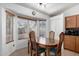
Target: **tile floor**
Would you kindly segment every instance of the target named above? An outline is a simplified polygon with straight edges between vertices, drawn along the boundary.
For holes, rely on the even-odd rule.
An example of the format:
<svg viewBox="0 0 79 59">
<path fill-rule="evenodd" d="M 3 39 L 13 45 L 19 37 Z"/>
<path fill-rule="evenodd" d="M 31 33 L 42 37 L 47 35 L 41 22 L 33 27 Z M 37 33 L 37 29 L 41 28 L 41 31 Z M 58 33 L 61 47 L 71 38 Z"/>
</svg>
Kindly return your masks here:
<svg viewBox="0 0 79 59">
<path fill-rule="evenodd" d="M 10 55 L 11 56 L 29 56 L 28 53 L 28 49 L 26 48 L 21 49 L 17 50 Z M 79 53 L 77 53 L 64 49 L 62 51 L 62 56 L 79 56 Z"/>
<path fill-rule="evenodd" d="M 62 52 L 62 56 L 79 56 L 79 53 L 73 52 L 69 50 L 64 49 Z"/>
</svg>

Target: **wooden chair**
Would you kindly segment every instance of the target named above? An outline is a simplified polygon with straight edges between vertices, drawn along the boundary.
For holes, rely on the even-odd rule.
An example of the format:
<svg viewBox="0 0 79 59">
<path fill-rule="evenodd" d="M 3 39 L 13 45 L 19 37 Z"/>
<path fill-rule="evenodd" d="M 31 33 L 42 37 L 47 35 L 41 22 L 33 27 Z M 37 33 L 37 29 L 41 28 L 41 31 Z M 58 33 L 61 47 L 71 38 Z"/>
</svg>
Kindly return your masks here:
<svg viewBox="0 0 79 59">
<path fill-rule="evenodd" d="M 49 34 L 49 41 L 52 42 L 54 41 L 55 32 L 54 31 L 50 31 Z"/>
<path fill-rule="evenodd" d="M 29 33 L 30 43 L 29 41 L 30 45 L 30 48 L 31 56 L 34 55 L 38 56 L 39 55 L 43 52 L 45 52 L 45 49 L 44 48 L 40 48 L 36 42 L 35 33 L 36 32 L 32 31 Z"/>
<path fill-rule="evenodd" d="M 51 53 L 52 51 L 55 55 L 56 56 L 61 56 L 61 51 L 62 45 L 64 38 L 64 33 L 62 31 L 59 36 L 60 40 L 59 38 L 59 43 L 56 48 L 51 48 Z"/>
</svg>

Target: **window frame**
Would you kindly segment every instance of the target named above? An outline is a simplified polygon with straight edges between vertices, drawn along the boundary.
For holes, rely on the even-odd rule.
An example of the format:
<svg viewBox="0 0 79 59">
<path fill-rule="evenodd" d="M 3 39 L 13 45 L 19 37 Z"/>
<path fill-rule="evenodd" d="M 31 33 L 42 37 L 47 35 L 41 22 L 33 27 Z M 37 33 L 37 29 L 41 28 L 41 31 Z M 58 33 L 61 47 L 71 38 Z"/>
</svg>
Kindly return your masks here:
<svg viewBox="0 0 79 59">
<path fill-rule="evenodd" d="M 13 38 L 13 28 L 14 28 L 14 23 L 13 23 L 14 21 L 13 21 L 14 20 L 14 16 L 16 16 L 12 13 L 6 10 L 5 13 L 6 13 L 6 44 L 10 43 L 14 41 L 14 38 Z M 7 26 L 8 23 L 7 23 L 7 17 L 11 17 L 11 19 L 8 19 L 9 24 L 12 24 L 9 27 Z M 12 38 L 10 39 L 10 37 Z M 9 39 L 8 39 L 9 36 Z M 10 31 L 12 31 L 10 32 Z M 10 23 L 11 22 L 11 23 Z M 12 26 L 12 27 L 11 26 Z M 9 32 L 8 31 L 9 31 Z M 12 36 L 12 37 L 11 37 Z"/>
</svg>

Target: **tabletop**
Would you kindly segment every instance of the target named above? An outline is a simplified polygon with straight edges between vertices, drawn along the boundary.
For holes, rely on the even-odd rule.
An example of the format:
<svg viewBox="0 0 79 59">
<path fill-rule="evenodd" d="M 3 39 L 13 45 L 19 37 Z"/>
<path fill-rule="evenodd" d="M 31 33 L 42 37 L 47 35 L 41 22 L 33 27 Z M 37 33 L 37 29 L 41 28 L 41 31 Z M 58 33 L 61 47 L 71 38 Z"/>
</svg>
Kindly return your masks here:
<svg viewBox="0 0 79 59">
<path fill-rule="evenodd" d="M 55 45 L 59 43 L 59 40 L 57 39 L 55 39 L 51 41 L 47 38 L 48 39 L 42 38 L 40 38 L 38 42 L 37 40 L 37 43 L 45 45 Z"/>
</svg>

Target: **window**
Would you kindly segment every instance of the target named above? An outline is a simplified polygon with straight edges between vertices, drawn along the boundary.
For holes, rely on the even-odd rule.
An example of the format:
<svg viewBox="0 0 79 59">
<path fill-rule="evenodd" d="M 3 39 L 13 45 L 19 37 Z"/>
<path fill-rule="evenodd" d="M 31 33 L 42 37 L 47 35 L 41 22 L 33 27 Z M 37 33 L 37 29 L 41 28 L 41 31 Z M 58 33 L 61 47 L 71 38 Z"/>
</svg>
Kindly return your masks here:
<svg viewBox="0 0 79 59">
<path fill-rule="evenodd" d="M 37 21 L 33 21 L 29 20 L 29 30 L 31 31 L 33 31 L 31 30 L 36 31 L 37 23 Z"/>
<path fill-rule="evenodd" d="M 46 35 L 46 21 L 39 21 L 39 37 L 44 37 L 45 39 Z"/>
<path fill-rule="evenodd" d="M 18 23 L 17 21 L 18 25 L 18 40 L 27 39 L 28 35 L 28 20 L 26 19 L 18 18 Z"/>
<path fill-rule="evenodd" d="M 8 12 L 6 12 L 6 43 L 10 43 L 10 42 L 14 41 L 13 38 L 13 23 L 14 15 Z"/>
</svg>

